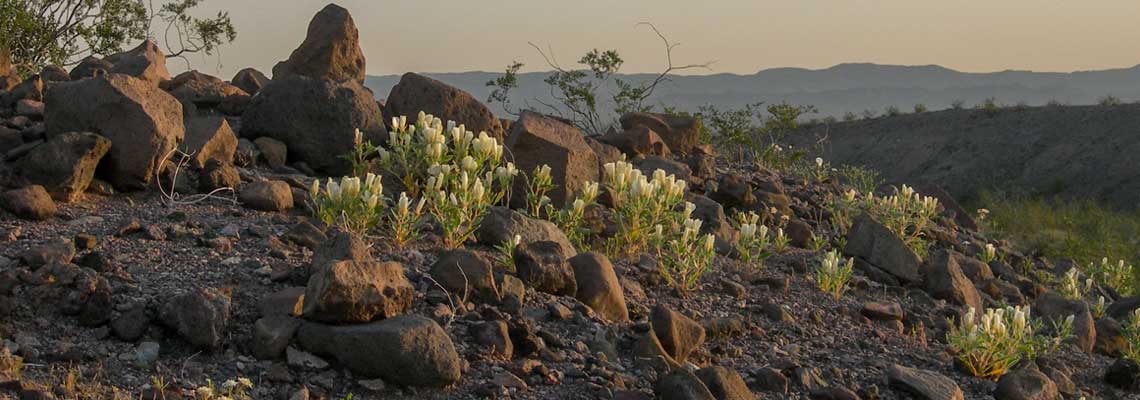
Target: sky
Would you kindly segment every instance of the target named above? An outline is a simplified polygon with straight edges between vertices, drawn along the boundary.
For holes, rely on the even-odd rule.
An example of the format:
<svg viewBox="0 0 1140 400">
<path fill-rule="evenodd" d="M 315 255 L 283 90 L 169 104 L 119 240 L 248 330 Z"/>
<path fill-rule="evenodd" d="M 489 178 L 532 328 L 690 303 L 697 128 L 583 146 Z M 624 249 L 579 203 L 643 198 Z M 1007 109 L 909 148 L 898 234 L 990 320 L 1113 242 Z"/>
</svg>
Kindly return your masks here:
<svg viewBox="0 0 1140 400">
<path fill-rule="evenodd" d="M 986 72 L 1012 69 L 1059 72 L 1130 67 L 1140 63 L 1139 0 L 558 0 L 341 0 L 336 3 L 350 10 L 358 27 L 369 75 L 427 72 L 499 71 L 515 59 L 525 64 L 524 71 L 550 70 L 529 41 L 551 51 L 564 67 L 572 67 L 581 55 L 593 48 L 618 50 L 626 62 L 621 72 L 657 72 L 666 66 L 664 46 L 650 29 L 637 23 L 651 22 L 678 46 L 673 52 L 674 65 L 714 62 L 710 69 L 688 70 L 682 74 L 736 73 L 747 74 L 774 67 L 824 68 L 847 62 L 912 65 L 936 64 L 961 71 Z M 205 0 L 196 12 L 205 16 L 227 9 L 238 31 L 238 39 L 214 56 L 191 56 L 189 67 L 226 78 L 248 65 L 269 74 L 275 62 L 285 59 L 303 39 L 309 20 L 328 1 L 303 0 Z M 185 61 L 169 60 L 172 73 L 187 69 Z"/>
</svg>

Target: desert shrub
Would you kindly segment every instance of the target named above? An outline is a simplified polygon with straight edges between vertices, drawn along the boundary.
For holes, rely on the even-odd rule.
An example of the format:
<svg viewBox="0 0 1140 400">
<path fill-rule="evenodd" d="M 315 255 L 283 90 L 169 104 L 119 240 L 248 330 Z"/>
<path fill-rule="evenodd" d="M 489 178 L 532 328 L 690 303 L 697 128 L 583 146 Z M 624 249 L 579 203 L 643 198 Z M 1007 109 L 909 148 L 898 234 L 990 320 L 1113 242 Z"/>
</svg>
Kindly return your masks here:
<svg viewBox="0 0 1140 400">
<path fill-rule="evenodd" d="M 761 216 L 753 212 L 743 213 L 737 214 L 734 220 L 739 233 L 735 246 L 739 255 L 739 259 L 746 264 L 754 263 L 758 269 L 763 266 L 763 261 L 770 255 L 766 250 L 771 243 L 769 235 L 769 228 L 760 221 Z"/>
<path fill-rule="evenodd" d="M 843 165 L 838 170 L 838 174 L 842 181 L 852 186 L 860 193 L 873 193 L 883 182 L 878 171 L 867 167 L 854 165 Z"/>
<path fill-rule="evenodd" d="M 1127 358 L 1140 363 L 1140 309 L 1132 312 L 1129 318 L 1123 326 L 1123 336 L 1127 345 L 1123 351 L 1123 355 Z"/>
<path fill-rule="evenodd" d="M 310 194 L 312 201 L 311 210 L 315 217 L 330 225 L 335 225 L 358 234 L 363 234 L 378 225 L 381 221 L 384 215 L 385 202 L 383 198 L 383 186 L 380 176 L 369 173 L 362 179 L 358 177 L 342 177 L 339 182 L 329 178 L 323 188 L 319 180 L 315 180 L 310 189 Z"/>
<path fill-rule="evenodd" d="M 1021 360 L 1034 360 L 1038 357 L 1056 351 L 1072 334 L 1073 316 L 1052 324 L 1051 336 L 1042 322 L 1031 318 L 1029 306 L 992 309 L 987 309 L 979 321 L 975 309 L 971 307 L 963 317 L 956 321 L 951 318 L 947 335 L 947 342 L 959 363 L 970 375 L 990 379 L 997 379 L 1006 373 Z"/>
<path fill-rule="evenodd" d="M 998 104 L 996 98 L 990 97 L 985 99 L 982 103 L 978 104 L 975 108 L 984 112 L 988 115 L 991 116 L 998 114 L 1001 110 L 1001 106 Z"/>
<path fill-rule="evenodd" d="M 1106 95 L 1099 98 L 1097 102 L 1098 105 L 1111 107 L 1112 106 L 1118 106 L 1123 104 L 1123 101 L 1119 98 L 1112 95 Z"/>
<path fill-rule="evenodd" d="M 407 196 L 406 192 L 402 192 L 391 211 L 389 218 L 389 236 L 397 246 L 404 246 L 420 237 L 419 225 L 422 219 L 423 209 L 426 200 L 422 198 L 415 202 Z"/>
<path fill-rule="evenodd" d="M 871 120 L 877 118 L 878 114 L 878 112 L 873 110 L 867 109 L 862 112 L 862 118 L 865 120 Z"/>
<path fill-rule="evenodd" d="M 540 218 L 542 211 L 551 205 L 550 200 L 546 193 L 555 188 L 551 174 L 551 168 L 547 165 L 543 164 L 536 167 L 529 176 L 525 176 L 526 182 L 526 211 L 531 217 Z"/>
<path fill-rule="evenodd" d="M 576 247 L 583 248 L 587 245 L 586 240 L 587 235 L 591 233 L 584 223 L 585 219 L 585 214 L 587 207 L 594 205 L 599 193 L 599 185 L 595 182 L 587 182 L 581 192 L 577 196 L 570 206 L 562 210 L 555 211 L 552 206 L 548 206 L 548 210 L 547 215 L 551 216 L 553 220 L 562 230 Z"/>
<path fill-rule="evenodd" d="M 1092 288 L 1093 283 L 1092 279 L 1087 279 L 1083 281 L 1079 278 L 1079 272 L 1077 268 L 1071 268 L 1062 276 L 1058 283 L 1057 290 L 1060 294 L 1067 298 L 1075 300 L 1083 300 Z"/>
<path fill-rule="evenodd" d="M 527 105 L 529 109 L 559 116 L 569 121 L 589 135 L 600 135 L 616 121 L 615 117 L 628 112 L 649 111 L 653 108 L 647 102 L 660 84 L 669 80 L 674 72 L 708 67 L 711 63 L 680 65 L 673 65 L 673 51 L 677 45 L 671 42 L 652 24 L 642 23 L 637 25 L 649 27 L 664 44 L 666 66 L 661 72 L 641 81 L 627 81 L 616 77 L 625 61 L 616 50 L 603 50 L 593 49 L 577 60 L 579 68 L 565 68 L 557 62 L 553 54 L 549 54 L 535 44 L 530 43 L 552 70 L 543 80 L 553 98 L 553 102 L 538 100 L 534 101 L 541 109 Z M 487 103 L 502 103 L 504 110 L 513 113 L 510 104 L 510 91 L 518 86 L 517 74 L 523 64 L 515 61 L 506 67 L 504 75 L 488 82 L 484 85 L 493 88 Z M 609 88 L 608 93 L 601 89 Z"/>
<path fill-rule="evenodd" d="M 1136 274 L 1136 270 L 1132 265 L 1125 262 L 1125 260 L 1119 260 L 1114 263 L 1109 261 L 1107 257 L 1101 259 L 1099 264 L 1095 263 L 1090 263 L 1085 271 L 1096 282 L 1109 287 L 1121 294 L 1128 295 L 1136 293 L 1136 283 L 1133 278 Z"/>
<path fill-rule="evenodd" d="M 852 188 L 839 197 L 833 194 L 829 194 L 824 206 L 830 215 L 829 222 L 835 232 L 841 236 L 846 234 L 852 226 L 854 217 L 863 212 L 861 200 L 858 197 L 858 192 Z"/>
<path fill-rule="evenodd" d="M 1053 201 L 984 191 L 980 197 L 981 206 L 990 211 L 981 226 L 987 233 L 1009 241 L 1017 248 L 1028 254 L 1033 254 L 1052 259 L 1097 260 L 1140 260 L 1140 212 L 1119 211 L 1090 200 Z M 1131 285 L 1120 284 L 1120 274 L 1112 273 L 1115 277 L 1107 284 L 1118 290 L 1122 287 L 1135 292 L 1137 280 L 1133 279 Z M 1108 282 L 1094 273 L 1089 273 L 1100 282 Z M 1134 276 L 1138 269 L 1132 268 Z"/>
<path fill-rule="evenodd" d="M 895 190 L 895 194 L 889 196 L 877 197 L 872 194 L 866 196 L 863 203 L 866 212 L 890 230 L 923 258 L 926 252 L 926 243 L 922 236 L 924 229 L 932 223 L 937 214 L 938 202 L 933 196 L 923 196 L 907 185 L 903 185 Z"/>
<path fill-rule="evenodd" d="M 713 259 L 715 255 L 715 237 L 711 234 L 700 235 L 701 220 L 688 218 L 684 222 L 679 236 L 668 238 L 662 225 L 656 225 L 652 240 L 655 244 L 656 252 L 658 256 L 658 268 L 666 283 L 679 291 L 688 291 L 694 288 L 702 275 L 711 269 Z"/>
<path fill-rule="evenodd" d="M 831 294 L 837 299 L 841 297 L 848 289 L 848 282 L 853 273 L 853 268 L 854 258 L 843 259 L 837 250 L 833 250 L 824 254 L 816 270 L 814 279 L 818 287 L 823 291 Z"/>
<path fill-rule="evenodd" d="M 902 114 L 901 110 L 898 107 L 894 106 L 888 106 L 884 111 L 884 115 L 888 117 L 893 117 L 898 116 Z"/>
<path fill-rule="evenodd" d="M 926 105 L 919 103 L 914 106 L 914 113 L 918 114 L 919 113 L 923 113 L 928 111 L 928 109 Z"/>
<path fill-rule="evenodd" d="M 618 233 L 610 239 L 609 247 L 616 253 L 631 254 L 644 249 L 653 233 L 662 230 L 664 235 L 671 236 L 692 210 L 691 204 L 685 204 L 685 211 L 678 212 L 677 208 L 682 206 L 686 187 L 686 181 L 676 179 L 673 175 L 667 175 L 661 170 L 656 170 L 651 178 L 646 176 L 626 161 L 606 163 L 603 167 L 603 183 L 608 187 L 613 198 Z"/>
<path fill-rule="evenodd" d="M 449 247 L 457 247 L 470 238 L 490 206 L 504 201 L 509 194 L 512 180 L 518 174 L 513 164 L 503 161 L 503 146 L 483 131 L 477 135 L 452 121 L 448 121 L 445 129 L 443 121 L 436 117 L 420 112 L 414 124 L 409 125 L 406 117 L 393 118 L 387 148 L 379 150 L 380 165 L 390 174 L 399 178 L 409 203 L 418 198 L 423 205 L 434 220 L 444 230 L 443 243 Z"/>
</svg>

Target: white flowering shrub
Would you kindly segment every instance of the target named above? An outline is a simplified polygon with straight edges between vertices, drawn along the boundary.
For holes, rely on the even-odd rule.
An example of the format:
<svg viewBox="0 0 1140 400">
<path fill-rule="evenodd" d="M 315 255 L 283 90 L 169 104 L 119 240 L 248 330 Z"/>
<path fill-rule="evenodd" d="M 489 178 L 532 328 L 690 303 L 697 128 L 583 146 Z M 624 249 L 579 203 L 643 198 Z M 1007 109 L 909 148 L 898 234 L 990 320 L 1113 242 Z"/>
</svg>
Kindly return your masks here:
<svg viewBox="0 0 1140 400">
<path fill-rule="evenodd" d="M 816 269 L 814 279 L 818 287 L 823 291 L 831 294 L 837 299 L 841 298 L 848 288 L 848 283 L 853 273 L 853 268 L 854 258 L 849 258 L 845 260 L 841 257 L 838 251 L 833 250 L 824 254 L 819 265 Z"/>
<path fill-rule="evenodd" d="M 483 131 L 477 135 L 453 121 L 444 122 L 439 118 L 420 112 L 414 124 L 409 124 L 406 117 L 393 118 L 387 149 L 379 149 L 380 165 L 389 173 L 399 178 L 405 191 L 392 217 L 394 235 L 413 241 L 420 213 L 424 209 L 443 230 L 443 243 L 449 247 L 458 247 L 470 238 L 490 206 L 508 200 L 511 182 L 518 173 L 513 164 L 503 160 L 503 145 Z"/>
<path fill-rule="evenodd" d="M 526 194 L 526 210 L 529 215 L 536 218 L 541 218 L 540 213 L 549 206 L 551 206 L 549 197 L 545 194 L 554 188 L 553 180 L 551 174 L 551 168 L 547 165 L 543 164 L 535 168 L 531 174 L 527 177 Z"/>
<path fill-rule="evenodd" d="M 363 179 L 356 177 L 342 177 L 339 182 L 329 178 L 323 188 L 319 180 L 315 180 L 310 189 L 310 194 L 312 201 L 310 208 L 315 217 L 330 225 L 339 226 L 351 232 L 362 234 L 378 225 L 383 217 L 385 204 L 383 197 L 383 186 L 380 176 L 369 173 Z"/>
<path fill-rule="evenodd" d="M 345 159 L 350 163 L 350 168 L 352 172 L 352 176 L 361 177 L 368 173 L 371 169 L 373 156 L 379 154 L 380 148 L 372 144 L 371 141 L 365 141 L 363 137 L 363 133 L 357 128 L 354 133 L 354 143 L 353 150 L 348 154 L 341 157 Z"/>
<path fill-rule="evenodd" d="M 1093 282 L 1092 278 L 1081 281 L 1079 277 L 1077 268 L 1070 268 L 1061 278 L 1057 284 L 1057 291 L 1062 295 L 1067 298 L 1075 300 L 1081 300 L 1085 298 L 1088 293 L 1092 288 Z"/>
<path fill-rule="evenodd" d="M 1123 335 L 1126 345 L 1123 351 L 1123 355 L 1127 358 L 1140 363 L 1140 308 L 1133 311 L 1123 327 Z"/>
<path fill-rule="evenodd" d="M 633 254 L 645 248 L 651 234 L 659 228 L 666 235 L 672 236 L 692 211 L 691 206 L 681 213 L 676 210 L 682 205 L 686 188 L 686 181 L 679 180 L 659 169 L 654 172 L 652 178 L 645 176 L 631 164 L 623 161 L 606 163 L 603 167 L 603 183 L 608 187 L 613 198 L 618 233 L 612 239 L 609 247 L 623 254 Z"/>
<path fill-rule="evenodd" d="M 903 185 L 891 196 L 877 197 L 872 193 L 867 193 L 863 201 L 863 208 L 872 217 L 881 223 L 901 239 L 920 256 L 924 256 L 926 252 L 926 244 L 922 237 L 924 229 L 932 223 L 937 214 L 938 202 L 936 198 L 929 196 L 922 196 L 907 185 Z"/>
<path fill-rule="evenodd" d="M 1127 264 L 1124 260 L 1119 260 L 1115 263 L 1110 262 L 1108 258 L 1106 257 L 1101 259 L 1100 264 L 1089 264 L 1088 271 L 1095 281 L 1111 288 L 1122 295 L 1126 296 L 1134 294 L 1136 290 L 1134 278 L 1135 274 L 1135 269 L 1131 264 Z"/>
<path fill-rule="evenodd" d="M 591 233 L 589 229 L 584 226 L 586 208 L 595 204 L 599 193 L 599 185 L 595 182 L 587 182 L 584 186 L 582 190 L 568 208 L 561 210 L 555 211 L 552 205 L 547 204 L 548 209 L 547 213 L 568 237 L 575 246 L 580 249 L 585 248 L 587 244 L 586 239 L 587 235 Z"/>
<path fill-rule="evenodd" d="M 736 240 L 735 247 L 741 261 L 747 264 L 755 264 L 758 269 L 763 266 L 763 261 L 771 255 L 766 250 L 771 244 L 771 240 L 769 234 L 769 228 L 761 223 L 759 215 L 753 212 L 746 213 L 737 213 L 735 220 L 737 227 L 739 233 Z"/>
<path fill-rule="evenodd" d="M 978 259 L 988 264 L 997 259 L 997 255 L 996 248 L 993 244 L 987 243 L 984 247 L 982 252 L 978 254 Z"/>
<path fill-rule="evenodd" d="M 715 237 L 711 234 L 700 235 L 701 220 L 688 218 L 684 222 L 680 236 L 672 238 L 667 238 L 662 225 L 656 225 L 652 240 L 656 245 L 658 257 L 658 268 L 666 283 L 680 291 L 689 291 L 696 287 L 700 277 L 710 269 L 715 255 Z"/>
<path fill-rule="evenodd" d="M 962 367 L 973 376 L 989 379 L 997 379 L 1006 373 L 1021 360 L 1033 360 L 1040 356 L 1056 351 L 1065 340 L 1072 336 L 1073 317 L 1069 316 L 1062 321 L 1053 323 L 1051 335 L 1047 333 L 1042 322 L 1031 318 L 1030 307 L 1025 306 L 994 309 L 988 309 L 979 318 L 974 308 L 970 308 L 966 314 L 958 321 L 950 320 L 947 335 L 947 343 Z"/>
<path fill-rule="evenodd" d="M 511 239 L 507 240 L 500 244 L 495 246 L 497 254 L 497 261 L 501 266 L 509 271 L 516 271 L 514 258 L 516 249 L 521 244 L 521 235 L 516 234 Z"/>
<path fill-rule="evenodd" d="M 420 238 L 419 225 L 422 219 L 425 198 L 421 198 L 417 201 L 413 201 L 405 192 L 401 192 L 400 197 L 392 208 L 389 217 L 389 229 L 390 237 L 397 246 L 404 246 L 411 242 Z"/>
</svg>

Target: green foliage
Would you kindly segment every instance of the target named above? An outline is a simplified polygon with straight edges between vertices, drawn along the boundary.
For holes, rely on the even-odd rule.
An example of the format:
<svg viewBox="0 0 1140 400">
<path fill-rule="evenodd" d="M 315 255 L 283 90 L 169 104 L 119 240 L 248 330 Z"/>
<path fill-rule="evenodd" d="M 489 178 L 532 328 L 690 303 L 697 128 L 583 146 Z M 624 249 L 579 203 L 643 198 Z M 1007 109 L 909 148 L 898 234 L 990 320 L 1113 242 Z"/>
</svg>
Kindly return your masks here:
<svg viewBox="0 0 1140 400">
<path fill-rule="evenodd" d="M 551 216 L 555 222 L 567 236 L 575 246 L 580 249 L 586 247 L 586 236 L 592 232 L 584 225 L 586 208 L 595 204 L 599 191 L 599 185 L 595 182 L 587 182 L 581 192 L 568 208 L 562 210 L 554 211 L 552 206 L 547 205 L 548 209 L 547 215 Z"/>
<path fill-rule="evenodd" d="M 1073 317 L 1071 316 L 1062 321 L 1054 322 L 1052 328 L 1053 335 L 1048 334 L 1042 322 L 1031 318 L 1030 309 L 1026 307 L 1007 307 L 1003 309 L 987 309 L 979 320 L 975 309 L 971 308 L 959 321 L 950 320 L 947 335 L 947 342 L 958 361 L 971 375 L 988 379 L 997 379 L 1006 373 L 1015 365 L 1023 359 L 1032 361 L 1041 356 L 1056 351 L 1065 340 L 1072 336 Z"/>
<path fill-rule="evenodd" d="M 227 13 L 219 12 L 214 18 L 200 19 L 188 14 L 203 0 L 176 0 L 154 9 L 149 8 L 152 3 L 141 0 L 6 0 L 0 3 L 0 17 L 5 23 L 0 25 L 0 46 L 11 49 L 13 63 L 22 74 L 37 70 L 46 64 L 71 65 L 88 55 L 96 54 L 105 55 L 118 51 L 131 42 L 157 35 L 150 31 L 152 21 L 157 20 L 165 24 L 162 32 L 169 56 L 175 57 L 190 53 L 211 54 L 218 46 L 234 41 L 236 32 Z"/>
<path fill-rule="evenodd" d="M 1058 283 L 1057 292 L 1067 298 L 1074 300 L 1083 300 L 1092 288 L 1093 283 L 1092 279 L 1087 279 L 1082 282 L 1078 275 L 1079 272 L 1077 268 L 1071 268 L 1062 276 Z"/>
<path fill-rule="evenodd" d="M 389 224 L 389 235 L 395 245 L 399 247 L 407 246 L 407 244 L 420 238 L 420 234 L 419 225 L 422 220 L 425 198 L 420 198 L 418 202 L 414 202 L 405 192 L 401 192 L 400 197 L 392 209 L 388 220 Z"/>
<path fill-rule="evenodd" d="M 854 165 L 843 165 L 837 170 L 842 181 L 852 186 L 860 193 L 873 193 L 883 182 L 878 171 L 867 167 Z"/>
<path fill-rule="evenodd" d="M 510 65 L 507 66 L 503 76 L 501 76 L 487 82 L 485 86 L 494 88 L 487 98 L 487 103 L 490 104 L 497 102 L 501 103 L 504 110 L 509 114 L 516 115 L 516 112 L 511 109 L 509 92 L 518 87 L 517 73 L 525 65 L 517 61 L 513 61 Z"/>
<path fill-rule="evenodd" d="M 927 106 L 923 104 L 919 103 L 914 106 L 914 113 L 918 114 L 921 113 L 927 112 L 928 110 Z"/>
<path fill-rule="evenodd" d="M 540 212 L 550 205 L 550 199 L 545 194 L 554 188 L 550 167 L 544 164 L 536 167 L 530 175 L 525 177 L 527 179 L 526 192 L 526 210 L 530 216 L 537 218 L 541 218 Z"/>
<path fill-rule="evenodd" d="M 345 159 L 350 163 L 352 176 L 361 177 L 368 173 L 371 169 L 371 158 L 379 154 L 380 148 L 375 146 L 369 141 L 364 141 L 362 132 L 356 128 L 354 135 L 354 145 L 352 150 L 349 154 L 340 156 Z"/>
<path fill-rule="evenodd" d="M 694 288 L 703 274 L 710 270 L 715 253 L 715 238 L 712 234 L 700 235 L 699 233 L 702 222 L 696 219 L 686 218 L 679 236 L 667 239 L 662 225 L 655 225 L 656 230 L 651 240 L 654 244 L 658 258 L 658 265 L 659 271 L 667 284 L 680 291 L 689 291 Z"/>
<path fill-rule="evenodd" d="M 1049 201 L 1041 198 L 1030 198 L 984 191 L 980 197 L 980 206 L 989 212 L 982 225 L 987 233 L 1009 241 L 1017 248 L 1028 254 L 1034 254 L 1052 259 L 1097 260 L 1140 260 L 1140 212 L 1127 212 L 1114 210 L 1091 200 Z M 1118 278 L 1110 279 L 1115 283 L 1107 283 L 1119 291 L 1121 287 L 1132 288 L 1135 294 L 1136 282 L 1135 277 L 1131 285 L 1122 285 Z M 1095 269 L 1090 275 L 1098 277 Z M 1097 278 L 1099 282 L 1107 282 L 1102 278 Z"/>
<path fill-rule="evenodd" d="M 996 99 L 992 97 L 989 97 L 975 107 L 976 109 L 984 111 L 986 115 L 991 116 L 998 114 L 1001 110 L 1001 106 L 998 104 Z"/>
<path fill-rule="evenodd" d="M 498 253 L 496 257 L 500 266 L 509 271 L 515 271 L 515 263 L 514 258 L 516 249 L 521 244 L 521 236 L 517 234 L 509 240 L 507 240 L 500 244 L 495 246 L 496 252 Z"/>
<path fill-rule="evenodd" d="M 1132 265 L 1125 262 L 1125 260 L 1119 260 L 1114 263 L 1109 261 L 1108 257 L 1103 257 L 1099 264 L 1094 263 L 1090 263 L 1085 271 L 1094 281 L 1111 288 L 1118 293 L 1125 295 L 1129 295 L 1136 294 L 1136 283 L 1134 280 L 1137 271 Z"/>
<path fill-rule="evenodd" d="M 1122 105 L 1123 101 L 1119 98 L 1112 95 L 1106 95 L 1099 98 L 1097 104 L 1101 106 L 1109 107 Z"/>
<path fill-rule="evenodd" d="M 1140 363 L 1140 310 L 1134 310 L 1131 315 L 1123 327 L 1123 336 L 1127 345 L 1123 351 L 1123 355 L 1127 358 Z"/>
<path fill-rule="evenodd" d="M 920 195 L 907 185 L 902 185 L 892 196 L 877 197 L 872 194 L 867 195 L 864 199 L 862 205 L 865 211 L 873 218 L 881 223 L 903 241 L 921 257 L 925 259 L 926 249 L 926 243 L 922 236 L 925 228 L 932 223 L 937 214 L 938 202 L 934 197 Z"/>
<path fill-rule="evenodd" d="M 694 206 L 683 201 L 686 190 L 686 182 L 666 174 L 661 170 L 656 170 L 651 178 L 645 176 L 631 164 L 624 161 L 606 163 L 603 167 L 603 182 L 612 194 L 618 232 L 610 241 L 609 247 L 619 255 L 633 254 L 646 248 L 651 235 L 659 231 L 664 235 L 671 236 L 688 217 Z M 683 203 L 686 207 L 683 212 L 676 211 Z"/>
<path fill-rule="evenodd" d="M 615 77 L 625 61 L 616 50 L 603 50 L 593 49 L 577 60 L 581 68 L 564 68 L 555 61 L 553 56 L 531 43 L 553 70 L 543 81 L 549 86 L 555 105 L 535 100 L 543 107 L 542 111 L 564 117 L 588 135 L 600 135 L 615 122 L 614 116 L 626 113 L 651 110 L 652 106 L 644 103 L 651 97 L 658 86 L 669 79 L 671 73 L 681 70 L 697 68 L 706 68 L 708 64 L 698 64 L 675 66 L 672 60 L 672 52 L 677 45 L 672 43 L 651 24 L 641 23 L 651 28 L 664 44 L 666 63 L 664 70 L 652 78 L 639 82 L 631 82 Z M 504 76 L 485 83 L 494 88 L 488 102 L 500 101 L 509 112 L 509 92 L 517 86 L 517 73 L 522 64 L 515 62 L 506 68 Z M 599 109 L 603 103 L 614 106 L 612 110 Z M 610 93 L 599 93 L 606 88 L 611 88 Z"/>
<path fill-rule="evenodd" d="M 833 250 L 824 254 L 819 264 L 816 269 L 814 279 L 818 287 L 823 291 L 831 294 L 837 299 L 841 298 L 844 293 L 848 290 L 848 282 L 853 274 L 853 268 L 854 258 L 848 258 L 845 262 L 837 250 Z"/>
</svg>

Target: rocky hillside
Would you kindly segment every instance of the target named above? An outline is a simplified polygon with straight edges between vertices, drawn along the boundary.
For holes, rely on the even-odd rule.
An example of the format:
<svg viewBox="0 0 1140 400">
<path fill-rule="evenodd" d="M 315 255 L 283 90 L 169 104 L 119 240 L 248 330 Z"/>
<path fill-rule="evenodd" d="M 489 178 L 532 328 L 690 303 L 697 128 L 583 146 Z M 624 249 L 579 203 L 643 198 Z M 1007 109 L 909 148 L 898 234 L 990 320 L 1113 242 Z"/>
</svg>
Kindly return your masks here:
<svg viewBox="0 0 1140 400">
<path fill-rule="evenodd" d="M 879 171 L 891 183 L 934 183 L 965 201 L 988 189 L 1022 191 L 1033 194 L 1102 200 L 1124 209 L 1133 209 L 1140 198 L 1140 162 L 1131 155 L 1140 150 L 1140 105 L 1127 104 L 1115 106 L 1054 106 L 984 110 L 950 110 L 813 126 L 793 135 L 801 147 L 814 148 L 816 143 L 825 143 L 819 154 L 834 164 L 864 165 Z"/>
<path fill-rule="evenodd" d="M 43 399 L 757 399 L 1121 399 L 1139 396 L 1140 297 L 1127 297 L 1120 281 L 1023 255 L 972 230 L 970 218 L 945 191 L 857 194 L 831 178 L 728 163 L 699 141 L 700 124 L 693 118 L 643 113 L 625 114 L 614 131 L 595 140 L 556 118 L 526 111 L 516 121 L 500 120 L 470 94 L 430 78 L 407 73 L 379 105 L 362 85 L 366 65 L 354 20 L 344 8 L 330 4 L 313 17 L 305 41 L 273 69 L 272 78 L 248 69 L 228 81 L 191 71 L 171 78 L 154 43 L 104 58 L 89 58 L 69 72 L 55 66 L 22 81 L 1 69 L 0 113 L 0 398 Z"/>
</svg>

